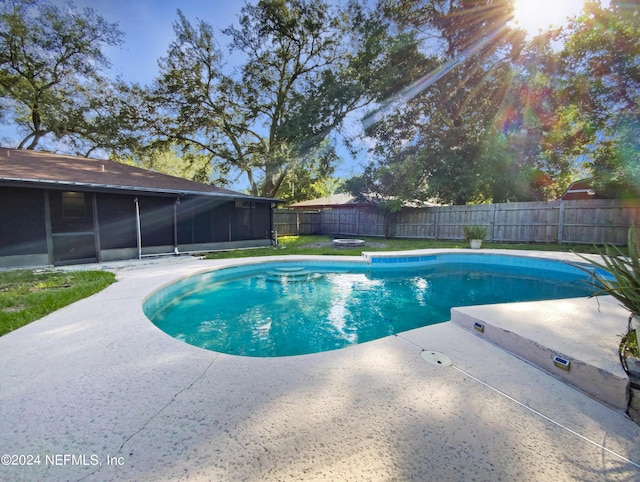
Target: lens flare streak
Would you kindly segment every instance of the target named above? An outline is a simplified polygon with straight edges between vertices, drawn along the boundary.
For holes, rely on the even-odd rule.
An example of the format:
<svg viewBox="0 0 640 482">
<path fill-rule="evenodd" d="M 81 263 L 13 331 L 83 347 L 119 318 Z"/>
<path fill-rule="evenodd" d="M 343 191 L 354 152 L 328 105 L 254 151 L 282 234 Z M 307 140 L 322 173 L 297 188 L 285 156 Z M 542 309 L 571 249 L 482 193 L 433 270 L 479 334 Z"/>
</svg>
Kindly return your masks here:
<svg viewBox="0 0 640 482">
<path fill-rule="evenodd" d="M 382 106 L 362 119 L 363 129 L 367 129 L 381 120 L 395 110 L 399 108 L 434 84 L 439 80 L 472 55 L 480 50 L 497 37 L 502 31 L 505 25 L 504 23 L 482 39 L 465 50 L 458 56 L 447 61 L 431 72 L 427 74 L 405 88 L 388 101 L 384 102 Z"/>
</svg>

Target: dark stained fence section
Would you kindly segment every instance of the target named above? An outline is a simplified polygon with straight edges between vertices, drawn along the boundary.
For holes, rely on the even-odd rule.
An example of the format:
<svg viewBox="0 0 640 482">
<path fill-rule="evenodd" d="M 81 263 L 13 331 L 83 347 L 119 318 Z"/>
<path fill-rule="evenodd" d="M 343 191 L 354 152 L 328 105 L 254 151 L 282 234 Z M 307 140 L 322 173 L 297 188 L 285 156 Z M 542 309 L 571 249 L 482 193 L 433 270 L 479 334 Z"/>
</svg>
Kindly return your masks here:
<svg viewBox="0 0 640 482">
<path fill-rule="evenodd" d="M 283 209 L 276 209 L 274 212 L 274 229 L 279 236 L 296 235 L 304 235 L 323 234 L 321 230 L 322 226 L 321 215 L 321 211 L 307 211 Z"/>
</svg>

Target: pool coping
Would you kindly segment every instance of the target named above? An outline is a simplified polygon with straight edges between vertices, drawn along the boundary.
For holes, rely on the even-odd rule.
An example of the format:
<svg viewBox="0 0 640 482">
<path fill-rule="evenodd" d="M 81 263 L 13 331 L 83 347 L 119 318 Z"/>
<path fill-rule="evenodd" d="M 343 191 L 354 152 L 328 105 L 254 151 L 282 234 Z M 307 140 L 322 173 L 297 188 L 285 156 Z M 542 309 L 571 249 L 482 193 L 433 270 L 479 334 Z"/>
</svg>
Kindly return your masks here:
<svg viewBox="0 0 640 482">
<path fill-rule="evenodd" d="M 630 380 L 621 363 L 618 351 L 619 343 L 627 328 L 628 313 L 611 296 L 600 296 L 592 299 L 581 298 L 459 307 L 451 308 L 451 322 L 468 330 L 476 336 L 499 347 L 594 398 L 619 410 L 627 411 L 630 395 Z M 469 255 L 508 256 L 552 261 L 588 267 L 585 259 L 573 253 L 500 249 L 482 250 L 461 250 L 440 249 L 400 252 L 403 258 L 452 253 Z M 393 258 L 394 252 L 377 253 L 371 252 L 362 254 L 368 257 Z M 581 318 L 580 326 L 576 329 L 574 321 L 577 317 Z M 598 255 L 585 255 L 589 259 L 598 260 Z"/>
<path fill-rule="evenodd" d="M 628 312 L 624 309 L 610 296 L 600 296 L 592 299 L 580 298 L 458 307 L 451 309 L 451 322 L 468 330 L 476 336 L 505 350 L 594 398 L 619 410 L 626 411 L 629 405 L 630 393 L 630 380 L 621 363 L 618 351 L 618 346 L 627 329 Z M 392 259 L 400 253 L 400 260 L 388 264 L 395 267 L 412 258 L 420 259 L 439 254 L 463 254 L 468 258 L 476 255 L 497 256 L 507 256 L 559 262 L 570 265 L 594 269 L 581 257 L 572 253 L 517 250 L 461 250 L 439 249 L 404 252 L 362 253 L 368 258 Z M 589 259 L 599 260 L 598 255 L 585 255 Z M 576 329 L 574 321 L 580 317 L 580 326 Z"/>
<path fill-rule="evenodd" d="M 609 295 L 593 299 L 579 298 L 481 305 L 452 308 L 450 321 L 486 341 L 533 365 L 601 402 L 621 411 L 627 411 L 630 394 L 630 381 L 621 364 L 617 349 L 621 336 L 626 330 L 627 314 Z M 475 258 L 496 256 L 561 263 L 568 266 L 586 265 L 585 260 L 573 253 L 498 249 L 473 250 L 444 248 L 403 251 L 363 252 L 361 256 L 289 255 L 244 259 L 228 259 L 220 266 L 196 273 L 200 274 L 221 269 L 257 265 L 265 263 L 327 262 L 384 268 L 395 268 L 425 266 L 427 262 L 446 262 L 449 255 L 462 257 L 453 261 L 460 262 Z M 189 276 L 170 282 L 147 294 L 144 299 L 144 304 L 160 291 L 194 276 Z M 583 318 L 580 329 L 574 329 L 573 320 L 577 315 Z M 376 259 L 393 261 L 388 263 L 375 263 Z M 597 255 L 586 256 L 598 260 Z M 528 264 L 516 262 L 517 266 Z M 440 260 L 437 255 L 444 255 Z"/>
<path fill-rule="evenodd" d="M 630 381 L 621 364 L 617 348 L 627 326 L 628 313 L 609 296 L 600 296 L 593 299 L 567 299 L 459 307 L 452 308 L 450 321 L 468 330 L 485 341 L 495 345 L 607 405 L 622 411 L 627 410 L 630 394 Z M 235 258 L 218 260 L 217 266 L 203 269 L 182 278 L 168 282 L 146 294 L 143 304 L 156 293 L 169 286 L 195 275 L 226 268 L 256 265 L 271 262 L 329 262 L 386 268 L 397 268 L 423 265 L 423 259 L 441 255 L 459 255 L 465 258 L 484 256 L 499 256 L 557 262 L 572 266 L 589 267 L 584 258 L 598 260 L 600 256 L 591 254 L 579 255 L 570 252 L 493 249 L 438 248 L 395 251 L 363 251 L 360 256 L 328 255 L 282 255 L 263 257 Z M 572 319 L 579 313 L 588 321 L 578 330 L 572 329 Z M 569 362 L 569 371 L 553 361 L 557 356 Z M 395 261 L 390 263 L 375 263 L 375 259 Z M 480 322 L 484 329 L 480 332 L 475 325 Z"/>
<path fill-rule="evenodd" d="M 617 477 L 631 479 L 640 476 L 640 460 L 636 457 L 640 428 L 621 411 L 610 408 L 450 321 L 339 350 L 302 356 L 261 359 L 226 355 L 193 347 L 163 334 L 144 317 L 141 300 L 158 288 L 190 275 L 245 262 L 262 262 L 265 258 L 206 261 L 181 258 L 83 267 L 115 270 L 119 281 L 103 291 L 0 338 L 0 444 L 17 454 L 85 455 L 87 463 L 29 466 L 0 466 L 0 478 L 11 480 L 329 480 L 424 480 L 426 474 L 435 479 L 523 480 Z M 426 349 L 440 351 L 454 360 L 451 368 L 435 367 L 425 363 L 420 354 Z M 101 465 L 91 466 L 92 454 L 100 457 Z M 311 257 L 284 256 L 287 261 Z M 117 463 L 104 463 L 104 456 Z"/>
</svg>

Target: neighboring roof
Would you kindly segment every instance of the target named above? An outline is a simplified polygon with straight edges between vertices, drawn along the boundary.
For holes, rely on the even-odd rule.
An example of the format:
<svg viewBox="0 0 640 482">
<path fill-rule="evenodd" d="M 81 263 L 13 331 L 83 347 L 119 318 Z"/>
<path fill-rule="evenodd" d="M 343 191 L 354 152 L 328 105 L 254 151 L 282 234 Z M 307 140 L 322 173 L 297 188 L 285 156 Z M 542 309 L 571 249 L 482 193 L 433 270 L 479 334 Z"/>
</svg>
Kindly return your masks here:
<svg viewBox="0 0 640 482">
<path fill-rule="evenodd" d="M 587 178 L 585 179 L 579 180 L 572 183 L 563 194 L 560 199 L 563 200 L 576 200 L 593 199 L 595 195 L 595 191 L 592 187 L 593 178 Z"/>
<path fill-rule="evenodd" d="M 288 208 L 301 209 L 315 209 L 338 208 L 369 206 L 373 204 L 365 201 L 358 201 L 355 197 L 348 193 L 339 193 L 328 196 L 311 200 L 298 202 L 287 206 Z"/>
<path fill-rule="evenodd" d="M 318 209 L 341 208 L 346 208 L 369 207 L 375 206 L 375 203 L 368 201 L 361 201 L 356 199 L 355 197 L 348 193 L 340 193 L 324 197 L 296 203 L 286 206 L 287 208 L 300 209 Z M 438 206 L 439 204 L 423 201 L 408 201 L 403 204 L 406 207 L 422 208 Z"/>
<path fill-rule="evenodd" d="M 254 197 L 226 189 L 107 160 L 78 157 L 39 151 L 0 148 L 0 184 L 45 187 L 81 188 L 98 191 L 119 191 L 157 193 L 172 195 L 200 195 L 229 198 L 238 198 L 279 202 L 275 199 Z"/>
</svg>

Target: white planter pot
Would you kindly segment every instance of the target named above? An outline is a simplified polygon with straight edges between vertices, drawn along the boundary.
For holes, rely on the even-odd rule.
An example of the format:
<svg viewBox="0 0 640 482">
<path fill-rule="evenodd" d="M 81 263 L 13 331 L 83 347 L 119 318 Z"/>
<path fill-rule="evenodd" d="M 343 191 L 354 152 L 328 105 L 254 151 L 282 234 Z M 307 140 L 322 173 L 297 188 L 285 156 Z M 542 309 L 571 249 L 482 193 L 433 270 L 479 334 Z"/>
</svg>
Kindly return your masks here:
<svg viewBox="0 0 640 482">
<path fill-rule="evenodd" d="M 470 245 L 471 249 L 477 249 L 481 248 L 482 242 L 484 240 L 480 239 L 473 239 L 471 240 L 470 241 Z"/>
</svg>

